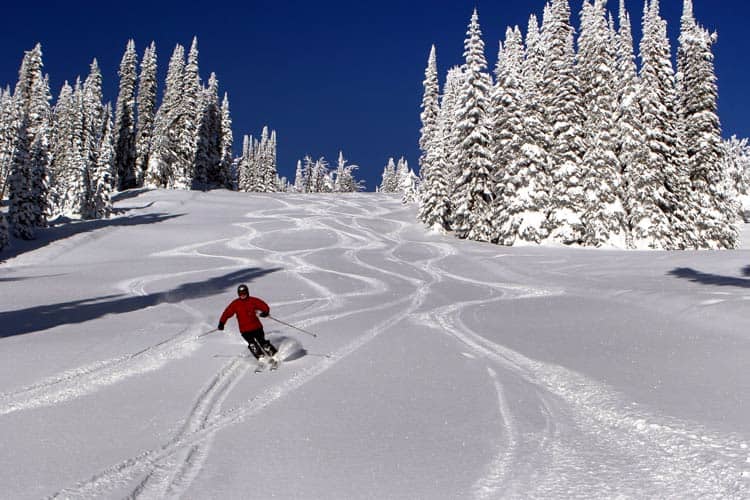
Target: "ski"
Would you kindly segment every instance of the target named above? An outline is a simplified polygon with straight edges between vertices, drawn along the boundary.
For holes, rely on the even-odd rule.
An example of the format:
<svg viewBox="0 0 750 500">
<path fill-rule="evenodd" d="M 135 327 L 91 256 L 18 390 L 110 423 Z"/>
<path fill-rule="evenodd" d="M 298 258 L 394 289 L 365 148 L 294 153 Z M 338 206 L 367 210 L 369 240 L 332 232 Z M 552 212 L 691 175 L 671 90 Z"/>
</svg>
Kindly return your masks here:
<svg viewBox="0 0 750 500">
<path fill-rule="evenodd" d="M 255 369 L 255 373 L 260 373 L 264 372 L 268 367 L 270 372 L 278 369 L 280 363 L 277 361 L 272 361 L 270 362 L 264 362 L 262 363 L 258 362 Z M 216 358 L 244 359 L 254 358 L 254 356 L 248 354 L 244 355 L 222 354 L 214 354 L 213 357 Z"/>
</svg>

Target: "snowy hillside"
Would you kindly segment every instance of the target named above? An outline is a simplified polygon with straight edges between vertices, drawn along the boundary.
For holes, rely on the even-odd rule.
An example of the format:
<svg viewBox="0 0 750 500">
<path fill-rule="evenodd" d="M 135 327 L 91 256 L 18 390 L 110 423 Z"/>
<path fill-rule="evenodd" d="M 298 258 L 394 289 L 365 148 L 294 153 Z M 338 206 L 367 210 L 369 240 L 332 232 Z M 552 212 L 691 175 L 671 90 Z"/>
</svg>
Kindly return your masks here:
<svg viewBox="0 0 750 500">
<path fill-rule="evenodd" d="M 415 219 L 415 210 L 386 195 L 253 195 L 228 192 L 149 191 L 120 194 L 116 218 L 49 229 L 27 251 L 16 241 L 0 267 L 0 498 L 41 498 L 446 499 L 467 498 L 748 498 L 750 494 L 750 243 L 746 226 L 742 250 L 721 252 L 628 252 L 487 245 L 427 233 Z M 241 282 L 270 304 L 273 316 L 319 334 L 317 339 L 266 319 L 266 329 L 288 358 L 278 370 L 256 374 L 233 318 L 225 331 L 197 337 L 216 327 L 220 314 Z"/>
</svg>

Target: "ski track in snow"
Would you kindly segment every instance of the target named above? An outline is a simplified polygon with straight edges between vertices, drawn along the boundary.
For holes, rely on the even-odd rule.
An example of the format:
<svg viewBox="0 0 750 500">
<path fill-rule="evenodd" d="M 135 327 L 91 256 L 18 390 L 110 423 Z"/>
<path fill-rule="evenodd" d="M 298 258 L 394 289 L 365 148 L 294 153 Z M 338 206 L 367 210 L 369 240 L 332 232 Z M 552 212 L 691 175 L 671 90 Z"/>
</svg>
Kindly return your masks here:
<svg viewBox="0 0 750 500">
<path fill-rule="evenodd" d="M 173 303 L 168 306 L 180 308 L 192 320 L 177 333 L 156 344 L 147 347 L 140 351 L 116 358 L 93 363 L 69 370 L 14 391 L 0 394 L 0 416 L 18 411 L 49 406 L 82 397 L 131 377 L 141 375 L 162 368 L 167 362 L 188 356 L 198 348 L 196 341 L 197 337 L 208 328 L 201 315 L 194 309 L 182 303 Z M 215 272 L 218 268 L 212 268 L 204 271 L 190 271 L 182 273 L 160 274 L 143 276 L 124 281 L 117 287 L 130 296 L 147 296 L 146 287 L 150 284 L 166 279 L 209 272 Z M 205 244 L 182 247 L 169 252 L 162 252 L 163 256 L 198 255 L 196 249 Z M 218 270 L 235 269 L 233 265 Z M 247 264 L 246 258 L 243 263 Z"/>
<path fill-rule="evenodd" d="M 101 495 L 116 488 L 123 488 L 136 478 L 145 476 L 130 494 L 130 498 L 176 498 L 182 496 L 199 473 L 201 465 L 210 452 L 212 438 L 216 433 L 249 417 L 310 381 L 403 319 L 397 314 L 390 314 L 388 319 L 378 322 L 352 341 L 312 366 L 299 371 L 275 386 L 270 387 L 241 406 L 222 411 L 221 406 L 233 386 L 246 374 L 248 365 L 244 359 L 236 359 L 224 366 L 199 396 L 181 429 L 169 443 L 126 460 L 102 471 L 88 480 L 54 494 L 51 498 L 85 498 Z M 421 280 L 366 263 L 358 254 L 363 251 L 384 250 L 392 253 L 400 242 L 400 238 L 373 234 L 371 230 L 362 227 L 355 217 L 352 221 L 354 229 L 338 225 L 328 207 L 324 206 L 316 212 L 316 216 L 304 219 L 288 218 L 291 227 L 278 231 L 286 233 L 294 229 L 325 229 L 328 224 L 336 224 L 337 239 L 330 246 L 303 250 L 275 251 L 267 260 L 288 269 L 319 294 L 314 306 L 304 311 L 305 319 L 297 323 L 304 327 L 359 314 L 387 310 L 409 314 L 422 304 L 430 287 Z M 347 307 L 346 302 L 353 298 L 385 293 L 390 289 L 384 280 L 326 269 L 304 259 L 324 249 L 345 250 L 343 254 L 351 264 L 393 280 L 407 281 L 417 288 L 416 293 L 357 309 Z M 313 272 L 329 272 L 363 283 L 363 289 L 345 294 L 337 293 L 305 275 Z M 227 247 L 240 250 L 257 249 L 266 250 L 253 242 L 259 235 L 250 223 L 239 223 L 246 233 L 225 243 Z M 195 256 L 222 257 L 195 251 L 204 244 L 198 244 L 158 253 L 163 256 L 191 254 Z M 283 211 L 270 209 L 264 212 L 254 213 L 253 217 L 273 216 L 277 221 L 284 217 Z M 137 277 L 125 287 L 135 293 L 145 293 L 140 285 L 145 279 Z M 406 225 L 397 221 L 394 232 L 400 232 Z M 444 246 L 432 259 L 445 257 Z M 370 213 L 366 217 L 375 219 L 384 214 Z M 157 279 L 171 277 L 175 275 L 160 275 Z"/>
<path fill-rule="evenodd" d="M 518 433 L 512 413 L 508 404 L 500 381 L 497 374 L 491 367 L 487 370 L 494 384 L 498 399 L 498 409 L 503 425 L 502 432 L 505 436 L 505 440 L 500 444 L 498 455 L 488 467 L 488 471 L 474 486 L 474 497 L 480 499 L 489 499 L 498 498 L 502 493 L 502 489 L 507 483 L 507 476 L 512 467 L 517 447 Z"/>
<path fill-rule="evenodd" d="M 455 339 L 468 350 L 464 355 L 487 365 L 487 376 L 497 395 L 498 438 L 495 447 L 497 452 L 474 482 L 469 494 L 475 498 L 637 497 L 652 494 L 661 497 L 748 497 L 748 449 L 738 436 L 716 434 L 699 426 L 623 403 L 623 398 L 608 387 L 562 367 L 530 359 L 475 332 L 461 319 L 476 307 L 489 307 L 501 301 L 557 295 L 565 291 L 472 279 L 439 267 L 442 261 L 455 254 L 454 243 L 419 241 L 430 255 L 407 263 L 395 256 L 402 244 L 410 243 L 401 234 L 407 224 L 388 218 L 388 210 L 350 201 L 319 199 L 305 207 L 306 217 L 299 218 L 300 207 L 274 197 L 275 206 L 245 215 L 249 221 L 235 224 L 242 232 L 238 237 L 183 246 L 154 254 L 162 257 L 186 256 L 230 260 L 229 265 L 198 271 L 140 276 L 119 285 L 130 295 L 147 295 L 146 288 L 161 280 L 178 278 L 192 274 L 250 267 L 258 263 L 251 259 L 224 255 L 218 248 L 264 251 L 264 262 L 281 268 L 311 289 L 313 295 L 278 303 L 276 307 L 296 306 L 288 320 L 306 329 L 333 320 L 383 311 L 382 319 L 327 357 L 291 372 L 281 371 L 265 390 L 235 407 L 223 409 L 227 397 L 253 364 L 242 358 L 227 361 L 197 395 L 183 423 L 170 441 L 98 472 L 93 477 L 53 494 L 52 498 L 91 498 L 126 489 L 132 498 L 177 498 L 186 496 L 210 453 L 215 434 L 244 421 L 313 380 L 399 322 L 415 320 Z M 194 337 L 206 325 L 198 311 L 185 304 L 167 304 L 182 309 L 196 326 L 184 329 L 160 343 L 124 357 L 74 369 L 12 393 L 0 394 L 0 414 L 54 404 L 87 394 L 118 381 L 159 368 L 200 348 Z M 435 284 L 471 286 L 485 297 L 428 310 L 423 307 Z M 313 230 L 330 232 L 334 237 L 327 246 L 301 249 L 268 247 L 274 232 L 282 235 Z M 521 392 L 535 401 L 539 412 L 533 425 L 508 402 L 508 394 Z M 337 250 L 350 273 L 315 264 L 316 254 Z M 318 280 L 321 274 L 345 279 L 359 284 L 359 288 L 342 294 Z M 261 233 L 252 222 L 270 217 L 288 227 Z M 374 230 L 371 224 L 390 223 L 388 231 Z M 375 296 L 380 298 L 362 302 L 369 305 L 356 307 L 357 299 Z M 394 295 L 388 291 L 406 287 L 412 292 Z M 370 261 L 378 254 L 378 266 Z"/>
<path fill-rule="evenodd" d="M 423 314 L 419 319 L 454 337 L 496 368 L 532 386 L 546 423 L 542 432 L 526 429 L 522 447 L 513 441 L 499 444 L 507 450 L 497 458 L 487 474 L 475 484 L 475 498 L 528 498 L 532 497 L 549 498 L 569 497 L 586 498 L 639 497 L 650 490 L 656 497 L 679 498 L 747 498 L 750 493 L 746 479 L 747 444 L 738 436 L 713 433 L 695 424 L 653 414 L 642 408 L 626 405 L 621 397 L 608 387 L 562 367 L 533 360 L 501 345 L 494 343 L 474 332 L 460 318 L 477 306 L 491 307 L 493 303 L 528 296 L 540 296 L 556 293 L 548 290 L 527 290 L 519 286 L 502 287 L 507 293 L 497 293 L 498 284 L 482 282 L 443 272 L 445 276 L 487 288 L 490 298 L 461 302 L 444 309 Z M 517 484 L 513 479 L 511 456 L 516 453 L 538 464 L 536 472 L 527 470 L 517 476 L 535 479 L 533 483 Z M 517 431 L 498 388 L 500 404 L 499 418 L 505 423 L 504 434 L 512 436 Z M 581 442 L 581 434 L 587 436 L 588 442 Z"/>
</svg>

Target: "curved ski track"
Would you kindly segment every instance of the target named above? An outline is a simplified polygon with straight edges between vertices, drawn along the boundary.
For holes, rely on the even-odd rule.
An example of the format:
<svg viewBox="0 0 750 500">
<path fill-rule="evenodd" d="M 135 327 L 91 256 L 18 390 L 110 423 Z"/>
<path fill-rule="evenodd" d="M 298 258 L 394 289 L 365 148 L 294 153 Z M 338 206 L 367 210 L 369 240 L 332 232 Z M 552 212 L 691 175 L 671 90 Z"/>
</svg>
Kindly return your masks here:
<svg viewBox="0 0 750 500">
<path fill-rule="evenodd" d="M 663 497 L 705 496 L 711 498 L 748 497 L 748 483 L 741 477 L 748 458 L 747 445 L 736 436 L 723 435 L 625 403 L 622 397 L 608 387 L 562 367 L 536 361 L 481 336 L 462 319 L 478 307 L 492 307 L 496 302 L 565 293 L 565 291 L 470 279 L 440 267 L 441 262 L 456 253 L 454 242 L 408 241 L 402 234 L 408 224 L 388 218 L 390 205 L 321 197 L 310 201 L 303 209 L 280 198 L 268 198 L 272 208 L 246 215 L 248 221 L 235 224 L 243 232 L 235 238 L 177 247 L 157 255 L 229 259 L 227 266 L 182 274 L 206 273 L 255 265 L 257 261 L 224 255 L 217 244 L 233 250 L 263 250 L 266 263 L 280 267 L 313 290 L 315 295 L 274 305 L 277 309 L 292 305 L 297 312 L 287 318 L 305 329 L 340 318 L 381 311 L 392 312 L 359 336 L 334 351 L 332 356 L 279 376 L 268 388 L 236 407 L 224 408 L 225 400 L 253 363 L 238 357 L 224 364 L 198 393 L 180 429 L 168 442 L 117 463 L 70 487 L 53 494 L 51 498 L 92 498 L 127 489 L 131 498 L 177 498 L 185 495 L 209 454 L 215 434 L 249 418 L 298 389 L 400 321 L 417 321 L 457 340 L 477 362 L 486 364 L 487 376 L 497 395 L 498 435 L 495 454 L 467 493 L 476 498 L 638 497 L 650 493 Z M 141 352 L 68 371 L 14 392 L 0 395 L 0 415 L 46 405 L 82 396 L 127 377 L 150 371 L 201 347 L 195 336 L 207 326 L 198 312 L 184 304 L 168 304 L 180 308 L 193 319 L 192 325 Z M 330 244 L 311 249 L 275 249 L 263 244 L 272 232 L 256 230 L 255 221 L 285 222 L 279 234 L 316 229 L 336 235 Z M 484 297 L 429 309 L 424 305 L 435 284 L 471 286 Z M 159 280 L 176 278 L 177 274 L 141 276 L 120 285 L 128 294 L 139 295 Z M 312 277 L 311 272 L 338 276 L 361 285 L 357 290 L 341 294 Z M 349 272 L 315 263 L 317 253 L 336 249 Z M 405 244 L 423 246 L 429 256 L 406 263 L 395 256 Z M 532 421 L 507 401 L 524 398 L 523 408 L 536 408 Z M 396 283 L 412 291 L 400 295 L 388 294 Z M 367 262 L 372 255 L 380 255 L 382 266 Z"/>
<path fill-rule="evenodd" d="M 411 277 L 395 270 L 387 270 L 368 263 L 358 255 L 368 250 L 392 254 L 402 242 L 397 234 L 407 225 L 393 220 L 395 227 L 389 234 L 375 234 L 350 213 L 335 213 L 339 202 L 329 203 L 320 200 L 311 216 L 303 218 L 285 216 L 285 209 L 298 210 L 294 205 L 250 214 L 248 218 L 272 217 L 276 221 L 285 220 L 290 226 L 276 231 L 286 234 L 294 230 L 335 228 L 336 239 L 330 245 L 313 249 L 280 251 L 275 249 L 266 260 L 286 269 L 318 293 L 315 298 L 274 304 L 278 307 L 310 303 L 300 314 L 305 317 L 298 319 L 293 315 L 289 319 L 306 328 L 335 319 L 382 310 L 393 310 L 408 315 L 422 304 L 430 287 L 422 277 Z M 226 364 L 206 385 L 197 398 L 182 427 L 168 443 L 130 458 L 99 472 L 89 479 L 55 493 L 51 498 L 88 498 L 102 495 L 114 489 L 122 489 L 139 477 L 143 478 L 131 492 L 130 498 L 150 498 L 179 497 L 186 492 L 209 453 L 213 436 L 218 432 L 251 416 L 305 384 L 401 320 L 398 314 L 390 314 L 388 318 L 373 325 L 361 335 L 312 366 L 300 370 L 238 407 L 223 409 L 222 404 L 231 390 L 246 374 L 250 365 L 245 359 L 235 359 Z M 382 279 L 324 268 L 307 259 L 321 250 L 343 250 L 343 259 L 350 264 Z M 382 301 L 376 306 L 353 308 L 348 303 L 353 299 L 390 291 L 389 280 L 398 280 L 413 285 L 415 293 Z M 342 276 L 363 284 L 360 290 L 342 294 L 328 288 L 305 276 L 311 272 L 329 273 Z M 226 247 L 242 250 L 265 248 L 253 242 L 261 236 L 251 223 L 238 223 L 245 233 L 225 242 Z M 178 248 L 157 254 L 163 256 L 188 255 L 216 258 L 224 255 L 212 255 L 198 249 L 216 242 L 208 242 Z M 135 278 L 123 286 L 132 293 L 145 294 L 145 285 L 163 278 L 174 278 L 173 274 Z M 372 221 L 385 216 L 387 209 L 372 214 L 372 207 L 351 203 L 350 207 Z M 440 249 L 432 259 L 436 260 L 445 257 L 445 249 Z M 350 226 L 342 225 L 337 217 L 349 218 Z M 244 260 L 227 256 L 241 265 L 248 266 Z M 398 259 L 390 257 L 392 263 L 399 263 Z M 189 313 L 187 306 L 180 305 Z"/>
<path fill-rule="evenodd" d="M 561 290 L 532 289 L 517 285 L 508 286 L 466 278 L 440 270 L 443 277 L 487 289 L 487 299 L 458 302 L 451 306 L 420 315 L 420 320 L 454 337 L 471 351 L 471 357 L 484 359 L 497 390 L 500 422 L 504 422 L 498 447 L 499 452 L 484 476 L 475 483 L 474 498 L 635 498 L 649 496 L 664 498 L 748 498 L 750 490 L 747 478 L 748 446 L 740 436 L 714 433 L 696 424 L 652 413 L 646 409 L 624 403 L 624 398 L 608 387 L 562 367 L 530 359 L 517 352 L 495 343 L 473 331 L 462 319 L 479 307 L 489 307 L 500 301 L 565 293 Z M 524 415 L 514 416 L 506 401 L 502 382 L 522 387 L 515 390 L 535 400 L 543 425 L 517 424 L 524 421 Z"/>
</svg>

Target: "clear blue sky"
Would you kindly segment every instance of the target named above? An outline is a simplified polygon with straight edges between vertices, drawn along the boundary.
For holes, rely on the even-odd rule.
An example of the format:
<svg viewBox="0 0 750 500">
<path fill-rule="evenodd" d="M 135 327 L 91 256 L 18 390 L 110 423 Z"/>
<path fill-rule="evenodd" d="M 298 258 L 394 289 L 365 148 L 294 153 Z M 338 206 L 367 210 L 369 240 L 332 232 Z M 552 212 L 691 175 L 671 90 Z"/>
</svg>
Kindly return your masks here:
<svg viewBox="0 0 750 500">
<path fill-rule="evenodd" d="M 104 74 L 105 99 L 116 100 L 118 65 L 128 39 L 134 38 L 140 56 L 146 44 L 156 41 L 162 81 L 171 52 L 178 42 L 188 47 L 194 35 L 199 37 L 201 75 L 206 81 L 211 70 L 217 73 L 222 90 L 229 93 L 235 133 L 235 151 L 240 150 L 242 134 L 258 134 L 265 123 L 278 131 L 280 174 L 293 177 L 296 160 L 307 154 L 334 162 L 341 148 L 351 162 L 360 165 L 359 177 L 366 180 L 368 190 L 374 190 L 389 156 L 404 156 L 416 170 L 418 155 L 419 113 L 424 69 L 431 43 L 437 44 L 441 85 L 448 67 L 461 63 L 465 30 L 473 8 L 478 6 L 489 63 L 494 66 L 498 45 L 507 25 L 519 24 L 524 32 L 530 13 L 541 15 L 545 0 L 515 1 L 416 0 L 340 1 L 246 0 L 242 2 L 205 2 L 202 9 L 189 2 L 133 0 L 129 2 L 15 2 L 3 6 L 4 25 L 0 31 L 0 84 L 15 84 L 22 55 L 38 41 L 43 44 L 45 69 L 50 75 L 53 95 L 57 95 L 63 81 L 86 76 L 91 59 L 96 56 Z M 696 16 L 703 26 L 720 33 L 715 52 L 720 94 L 720 112 L 725 136 L 750 137 L 750 101 L 746 89 L 750 44 L 746 28 L 750 13 L 750 2 L 735 0 L 694 0 Z M 661 0 L 662 12 L 667 19 L 674 52 L 683 0 Z M 638 41 L 643 0 L 627 0 Z M 571 1 L 576 26 L 581 1 Z M 609 0 L 610 9 L 616 9 L 618 0 Z"/>
</svg>

